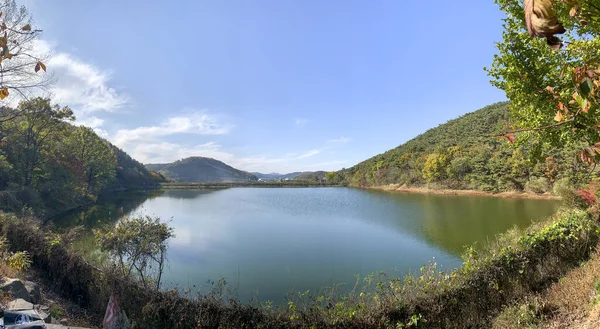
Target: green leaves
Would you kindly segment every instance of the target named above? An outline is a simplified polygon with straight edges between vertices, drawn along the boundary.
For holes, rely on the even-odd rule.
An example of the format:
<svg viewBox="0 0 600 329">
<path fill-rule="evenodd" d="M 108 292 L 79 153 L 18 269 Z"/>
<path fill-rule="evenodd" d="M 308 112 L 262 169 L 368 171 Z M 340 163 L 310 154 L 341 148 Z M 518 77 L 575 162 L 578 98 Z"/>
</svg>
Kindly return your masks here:
<svg viewBox="0 0 600 329">
<path fill-rule="evenodd" d="M 511 103 L 511 115 L 519 131 L 526 131 L 529 139 L 560 148 L 586 141 L 590 146 L 600 141 L 600 94 L 597 90 L 600 86 L 600 59 L 597 52 L 600 47 L 600 10 L 593 9 L 595 0 L 526 0 L 524 8 L 516 0 L 495 0 L 505 14 L 503 40 L 497 44 L 499 54 L 494 57 L 492 65 L 487 71 L 492 78 L 492 84 L 505 91 Z M 554 52 L 539 40 L 530 38 L 530 36 L 543 37 L 553 46 L 560 46 L 560 40 L 554 35 L 564 33 L 569 42 L 568 47 Z M 587 156 L 577 158 L 589 161 L 589 151 Z M 522 13 L 525 13 L 525 25 Z"/>
<path fill-rule="evenodd" d="M 584 80 L 580 83 L 579 87 L 582 97 L 587 98 L 591 93 L 594 87 L 594 85 L 591 79 L 586 77 L 586 78 L 582 79 Z"/>
</svg>

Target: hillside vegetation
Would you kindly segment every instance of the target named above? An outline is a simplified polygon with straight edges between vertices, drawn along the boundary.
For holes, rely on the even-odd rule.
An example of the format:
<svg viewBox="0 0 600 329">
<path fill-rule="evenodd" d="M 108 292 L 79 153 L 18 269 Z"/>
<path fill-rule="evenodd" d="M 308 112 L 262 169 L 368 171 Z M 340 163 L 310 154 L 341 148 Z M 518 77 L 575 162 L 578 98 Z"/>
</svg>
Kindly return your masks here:
<svg viewBox="0 0 600 329">
<path fill-rule="evenodd" d="M 91 128 L 74 126 L 68 123 L 74 119 L 72 111 L 68 107 L 60 108 L 55 105 L 51 105 L 49 99 L 37 98 L 20 104 L 18 109 L 2 108 L 0 113 L 4 117 L 11 117 L 11 113 L 19 113 L 9 120 L 0 121 L 0 210 L 9 211 L 22 211 L 23 207 L 31 209 L 43 216 L 48 216 L 95 201 L 100 194 L 117 189 L 155 187 L 160 179 L 160 175 L 154 175 L 124 152 L 100 137 Z"/>
<path fill-rule="evenodd" d="M 190 157 L 185 159 L 179 160 L 169 164 L 146 164 L 147 169 L 155 170 L 169 180 L 180 182 L 240 182 L 257 181 L 258 179 L 255 175 L 234 168 L 220 161 L 211 158 L 201 157 Z"/>
<path fill-rule="evenodd" d="M 327 172 L 323 171 L 316 171 L 314 172 L 306 172 L 299 175 L 294 178 L 295 180 L 304 181 L 320 181 L 324 179 Z"/>
<path fill-rule="evenodd" d="M 413 186 L 427 186 L 440 188 L 480 190 L 490 192 L 513 191 L 526 191 L 541 193 L 552 191 L 553 187 L 573 183 L 585 180 L 585 171 L 572 169 L 582 169 L 573 161 L 577 148 L 550 149 L 539 143 L 533 142 L 514 145 L 505 137 L 491 137 L 513 127 L 509 118 L 508 103 L 497 103 L 465 115 L 434 128 L 395 148 L 358 164 L 350 168 L 326 174 L 328 183 L 341 183 L 359 187 L 380 186 L 394 184 Z"/>
</svg>

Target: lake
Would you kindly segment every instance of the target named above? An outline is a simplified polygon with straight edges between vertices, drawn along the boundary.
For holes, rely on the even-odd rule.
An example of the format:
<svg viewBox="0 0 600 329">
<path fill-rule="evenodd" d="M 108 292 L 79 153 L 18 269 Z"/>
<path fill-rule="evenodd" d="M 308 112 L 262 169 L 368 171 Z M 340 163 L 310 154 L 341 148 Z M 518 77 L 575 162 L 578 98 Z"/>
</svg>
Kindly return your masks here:
<svg viewBox="0 0 600 329">
<path fill-rule="evenodd" d="M 56 229 L 63 230 L 76 225 L 83 225 L 89 229 L 104 225 L 113 225 L 123 215 L 147 214 L 171 221 L 176 237 L 169 242 L 168 265 L 164 277 L 165 287 L 191 288 L 206 293 L 211 286 L 207 282 L 225 278 L 243 303 L 249 301 L 252 297 L 282 303 L 290 291 L 316 291 L 325 287 L 340 284 L 340 289 L 351 289 L 358 275 L 364 276 L 377 271 L 384 271 L 389 275 L 399 277 L 416 270 L 434 258 L 445 270 L 461 266 L 460 256 L 465 246 L 475 243 L 481 244 L 514 226 L 524 227 L 555 212 L 558 206 L 556 201 L 463 196 L 429 195 L 381 192 L 348 188 L 232 188 L 220 190 L 171 190 L 119 194 L 91 208 L 55 220 Z M 96 249 L 93 240 L 89 238 L 80 241 L 91 250 Z"/>
</svg>

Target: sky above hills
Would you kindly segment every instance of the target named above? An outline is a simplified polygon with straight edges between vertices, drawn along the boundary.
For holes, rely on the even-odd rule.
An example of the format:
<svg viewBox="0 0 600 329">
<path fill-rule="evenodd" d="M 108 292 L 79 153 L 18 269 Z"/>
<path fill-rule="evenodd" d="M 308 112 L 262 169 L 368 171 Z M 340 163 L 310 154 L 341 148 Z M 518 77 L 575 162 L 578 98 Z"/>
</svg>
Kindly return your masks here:
<svg viewBox="0 0 600 329">
<path fill-rule="evenodd" d="M 286 172 L 312 170 L 335 170 L 350 166 L 396 146 L 450 119 L 505 99 L 504 94 L 490 85 L 483 67 L 489 66 L 495 53 L 494 42 L 500 40 L 502 15 L 491 0 L 448 1 L 348 0 L 205 0 L 201 1 L 115 0 L 93 1 L 67 0 L 21 0 L 34 16 L 35 26 L 44 30 L 39 47 L 52 53 L 48 66 L 57 81 L 51 91 L 54 100 L 75 110 L 79 123 L 89 126 L 141 162 L 150 163 L 170 162 L 189 156 L 213 157 L 242 170 L 266 172 Z"/>
</svg>

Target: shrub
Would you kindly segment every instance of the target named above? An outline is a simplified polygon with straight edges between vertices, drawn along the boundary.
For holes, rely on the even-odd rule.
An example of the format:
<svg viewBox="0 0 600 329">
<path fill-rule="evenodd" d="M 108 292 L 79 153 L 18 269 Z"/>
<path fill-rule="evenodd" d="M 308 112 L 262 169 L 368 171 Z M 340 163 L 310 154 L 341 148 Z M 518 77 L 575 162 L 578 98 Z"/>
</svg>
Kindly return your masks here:
<svg viewBox="0 0 600 329">
<path fill-rule="evenodd" d="M 545 193 L 549 191 L 549 186 L 548 182 L 546 178 L 538 177 L 533 177 L 526 183 L 525 188 L 525 190 L 531 192 L 539 194 L 541 194 Z"/>
<path fill-rule="evenodd" d="M 574 207 L 577 203 L 577 196 L 575 190 L 575 186 L 571 183 L 569 178 L 565 177 L 558 180 L 554 183 L 553 188 L 553 194 L 560 197 L 565 205 L 568 207 Z"/>
</svg>

